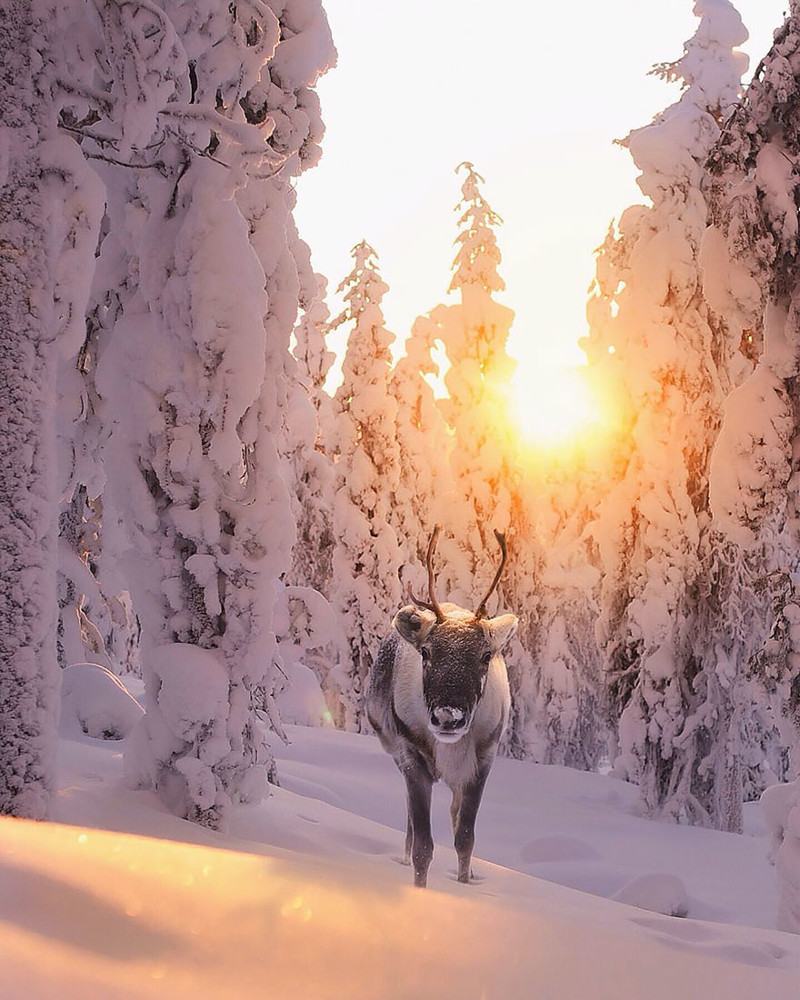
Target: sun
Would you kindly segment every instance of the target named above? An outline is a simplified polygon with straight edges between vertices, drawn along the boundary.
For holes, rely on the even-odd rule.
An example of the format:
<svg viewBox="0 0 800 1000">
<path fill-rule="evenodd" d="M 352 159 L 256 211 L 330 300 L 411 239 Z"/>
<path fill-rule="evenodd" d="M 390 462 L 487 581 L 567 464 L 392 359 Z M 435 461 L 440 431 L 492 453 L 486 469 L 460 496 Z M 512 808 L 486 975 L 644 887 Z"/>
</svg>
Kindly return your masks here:
<svg viewBox="0 0 800 1000">
<path fill-rule="evenodd" d="M 566 367 L 538 368 L 534 373 L 529 369 L 517 375 L 512 384 L 512 409 L 517 427 L 524 442 L 533 447 L 549 450 L 570 446 L 587 433 L 598 428 L 603 419 L 599 403 L 593 394 L 586 378 L 586 368 L 579 366 Z"/>
</svg>

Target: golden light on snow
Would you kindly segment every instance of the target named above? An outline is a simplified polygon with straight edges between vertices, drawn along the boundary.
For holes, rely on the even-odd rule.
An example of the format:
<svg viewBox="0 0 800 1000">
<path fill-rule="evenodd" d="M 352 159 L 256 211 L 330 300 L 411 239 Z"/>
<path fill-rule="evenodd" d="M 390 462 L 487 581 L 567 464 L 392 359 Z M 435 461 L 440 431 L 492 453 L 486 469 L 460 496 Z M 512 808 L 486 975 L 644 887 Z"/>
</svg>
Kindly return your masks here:
<svg viewBox="0 0 800 1000">
<path fill-rule="evenodd" d="M 604 420 L 600 405 L 592 393 L 585 377 L 585 369 L 577 367 L 530 370 L 529 366 L 523 373 L 519 373 L 512 384 L 512 411 L 523 441 L 531 446 L 549 449 L 572 444 L 585 433 L 598 427 Z"/>
<path fill-rule="evenodd" d="M 301 895 L 296 895 L 288 900 L 282 907 L 280 912 L 282 917 L 289 917 L 297 919 L 304 923 L 308 922 L 312 918 L 313 912 Z"/>
</svg>

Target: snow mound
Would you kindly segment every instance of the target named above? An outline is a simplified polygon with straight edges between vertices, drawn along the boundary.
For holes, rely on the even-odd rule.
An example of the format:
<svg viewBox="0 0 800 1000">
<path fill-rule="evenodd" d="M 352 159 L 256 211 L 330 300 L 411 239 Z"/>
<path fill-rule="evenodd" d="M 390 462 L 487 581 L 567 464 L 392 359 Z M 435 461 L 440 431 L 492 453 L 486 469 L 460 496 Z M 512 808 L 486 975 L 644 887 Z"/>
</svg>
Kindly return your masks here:
<svg viewBox="0 0 800 1000">
<path fill-rule="evenodd" d="M 283 723 L 317 727 L 332 725 L 331 714 L 327 706 L 317 677 L 310 668 L 301 663 L 295 663 L 283 666 L 287 677 L 284 689 L 274 697 Z"/>
<path fill-rule="evenodd" d="M 143 710 L 118 677 L 105 667 L 92 663 L 78 663 L 68 667 L 62 672 L 60 732 L 65 736 L 85 735 L 94 739 L 115 740 L 125 739 L 143 716 Z"/>
<path fill-rule="evenodd" d="M 778 926 L 783 930 L 800 933 L 800 779 L 790 783 L 771 786 L 761 796 L 761 806 L 771 837 L 771 859 L 775 865 L 777 875 L 779 899 L 778 908 Z"/>
<path fill-rule="evenodd" d="M 670 874 L 654 873 L 635 877 L 619 890 L 612 898 L 617 902 L 673 917 L 686 917 L 689 912 L 689 897 L 682 879 Z"/>
</svg>

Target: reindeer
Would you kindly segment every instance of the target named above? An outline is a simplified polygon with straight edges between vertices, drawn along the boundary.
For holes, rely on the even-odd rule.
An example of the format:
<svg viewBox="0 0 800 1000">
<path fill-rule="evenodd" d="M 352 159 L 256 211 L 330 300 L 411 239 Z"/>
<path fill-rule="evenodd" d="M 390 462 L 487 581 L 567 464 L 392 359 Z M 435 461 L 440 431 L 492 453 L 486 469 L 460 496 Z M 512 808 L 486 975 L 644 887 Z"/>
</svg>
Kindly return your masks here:
<svg viewBox="0 0 800 1000">
<path fill-rule="evenodd" d="M 477 814 L 486 781 L 508 719 L 510 704 L 509 686 L 502 651 L 515 632 L 519 620 L 511 613 L 488 619 L 485 608 L 500 579 L 508 556 L 504 534 L 494 531 L 502 554 L 493 582 L 474 614 L 452 603 L 439 604 L 435 596 L 433 559 L 440 528 L 437 524 L 428 542 L 427 559 L 429 601 L 425 602 L 408 593 L 412 603 L 396 613 L 391 633 L 382 641 L 368 681 L 366 713 L 385 751 L 391 755 L 404 778 L 407 791 L 407 828 L 404 863 L 413 863 L 415 886 L 425 887 L 433 853 L 430 814 L 433 783 L 441 778 L 452 791 L 451 817 L 458 862 L 458 882 L 469 883 Z"/>
</svg>

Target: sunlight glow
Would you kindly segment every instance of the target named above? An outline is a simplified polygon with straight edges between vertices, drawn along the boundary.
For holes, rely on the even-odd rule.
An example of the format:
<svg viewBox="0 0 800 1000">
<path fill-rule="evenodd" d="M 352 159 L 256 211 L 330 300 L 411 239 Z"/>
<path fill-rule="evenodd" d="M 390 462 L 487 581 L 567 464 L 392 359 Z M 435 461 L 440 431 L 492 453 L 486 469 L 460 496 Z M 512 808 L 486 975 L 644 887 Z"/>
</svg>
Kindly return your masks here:
<svg viewBox="0 0 800 1000">
<path fill-rule="evenodd" d="M 519 430 L 524 441 L 532 446 L 549 449 L 574 443 L 576 439 L 599 425 L 603 419 L 599 404 L 591 392 L 585 377 L 585 369 L 578 367 L 540 369 L 534 374 L 527 365 L 524 374 L 519 373 L 512 384 L 512 408 Z"/>
</svg>

